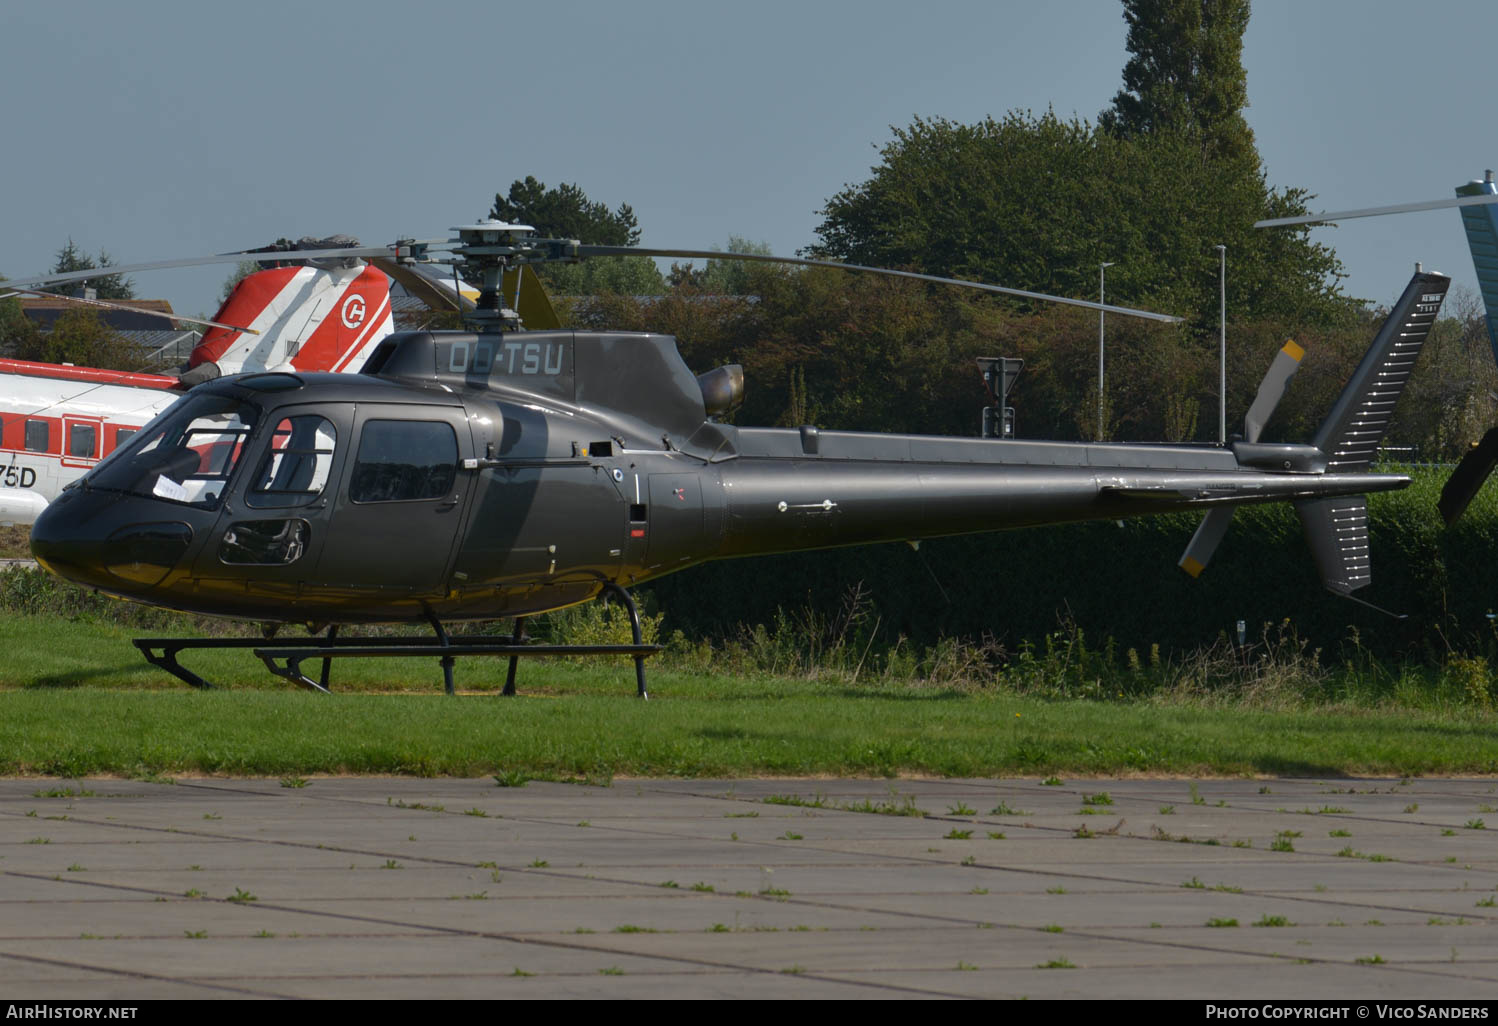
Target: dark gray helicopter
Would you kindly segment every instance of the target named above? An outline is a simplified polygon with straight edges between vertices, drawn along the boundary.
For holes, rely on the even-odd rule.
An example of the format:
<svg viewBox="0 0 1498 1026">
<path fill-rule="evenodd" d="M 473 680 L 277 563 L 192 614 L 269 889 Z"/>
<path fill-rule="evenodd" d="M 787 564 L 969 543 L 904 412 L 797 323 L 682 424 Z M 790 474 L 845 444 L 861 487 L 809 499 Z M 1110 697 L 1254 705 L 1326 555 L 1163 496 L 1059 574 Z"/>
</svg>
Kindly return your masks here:
<svg viewBox="0 0 1498 1026">
<path fill-rule="evenodd" d="M 1263 444 L 1257 438 L 1299 364 L 1301 348 L 1289 342 L 1276 358 L 1246 419 L 1244 437 L 1228 446 L 1076 443 L 734 427 L 716 420 L 743 396 L 743 370 L 733 365 L 694 376 L 667 335 L 516 330 L 519 316 L 504 305 L 505 274 L 543 260 L 626 253 L 724 258 L 734 254 L 589 246 L 530 237 L 528 228 L 490 222 L 458 229 L 465 276 L 483 279 L 471 332 L 408 332 L 385 339 L 359 375 L 257 373 L 200 384 L 57 499 L 32 528 L 32 551 L 47 569 L 78 583 L 137 601 L 267 624 L 303 623 L 327 637 L 298 639 L 139 639 L 145 657 L 197 687 L 207 683 L 176 660 L 184 648 L 249 646 L 275 672 L 313 689 L 326 690 L 333 655 L 437 655 L 451 693 L 455 654 L 510 655 L 509 694 L 519 655 L 612 652 L 635 657 L 639 694 L 645 694 L 638 615 L 625 588 L 707 560 L 1195 509 L 1209 511 L 1180 564 L 1194 575 L 1208 562 L 1238 504 L 1295 502 L 1326 587 L 1347 596 L 1370 581 L 1365 493 L 1405 487 L 1408 477 L 1366 472 L 1450 282 L 1442 275 L 1417 272 L 1311 445 Z M 523 618 L 603 595 L 623 600 L 636 626 L 633 645 L 591 647 L 523 645 Z M 436 638 L 338 639 L 337 624 L 426 620 Z M 442 622 L 517 617 L 514 637 L 448 636 Z M 397 269 L 428 258 L 429 242 L 342 253 L 392 256 Z M 323 659 L 320 683 L 299 668 L 308 657 Z M 955 281 L 951 284 L 1013 294 L 1018 290 Z M 1109 311 L 1173 320 L 1157 314 L 1108 306 Z"/>
</svg>

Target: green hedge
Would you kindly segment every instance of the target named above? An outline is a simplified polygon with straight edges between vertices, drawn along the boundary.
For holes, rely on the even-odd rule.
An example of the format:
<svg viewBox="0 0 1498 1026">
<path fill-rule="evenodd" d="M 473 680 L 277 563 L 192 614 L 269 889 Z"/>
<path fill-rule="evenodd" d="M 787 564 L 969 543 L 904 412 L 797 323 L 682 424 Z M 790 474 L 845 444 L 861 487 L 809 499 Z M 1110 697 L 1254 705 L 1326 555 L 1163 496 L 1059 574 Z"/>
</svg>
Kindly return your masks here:
<svg viewBox="0 0 1498 1026">
<path fill-rule="evenodd" d="M 1358 596 L 1409 618 L 1402 622 L 1324 591 L 1292 508 L 1283 504 L 1240 509 L 1226 538 L 1204 575 L 1194 581 L 1175 566 L 1200 517 L 1179 515 L 1069 525 L 927 541 L 917 550 L 898 544 L 721 562 L 695 568 L 645 586 L 652 605 L 665 614 L 663 629 L 696 638 L 733 636 L 741 625 L 772 623 L 778 610 L 818 609 L 832 616 L 844 605 L 849 588 L 859 583 L 871 598 L 881 641 L 892 643 L 901 635 L 926 646 L 943 637 L 993 638 L 1012 651 L 1074 624 L 1097 646 L 1111 637 L 1119 651 L 1158 644 L 1166 654 L 1197 649 L 1246 620 L 1250 639 L 1288 620 L 1301 637 L 1334 656 L 1353 638 L 1374 654 L 1443 661 L 1451 650 L 1487 653 L 1495 636 L 1484 614 L 1498 606 L 1492 575 L 1498 567 L 1498 496 L 1492 486 L 1484 489 L 1458 524 L 1446 529 L 1434 506 L 1447 473 L 1417 469 L 1411 488 L 1370 498 L 1373 583 Z"/>
</svg>

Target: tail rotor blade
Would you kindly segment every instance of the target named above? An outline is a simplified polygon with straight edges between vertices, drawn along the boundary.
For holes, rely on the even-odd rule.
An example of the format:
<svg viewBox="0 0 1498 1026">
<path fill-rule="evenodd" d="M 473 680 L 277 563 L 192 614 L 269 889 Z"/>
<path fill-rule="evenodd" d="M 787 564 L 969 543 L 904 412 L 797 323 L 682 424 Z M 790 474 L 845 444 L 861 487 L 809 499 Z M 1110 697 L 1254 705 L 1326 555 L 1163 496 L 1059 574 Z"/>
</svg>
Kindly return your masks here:
<svg viewBox="0 0 1498 1026">
<path fill-rule="evenodd" d="M 1225 535 L 1233 517 L 1234 508 L 1230 506 L 1219 506 L 1210 510 L 1203 519 L 1178 564 L 1184 571 L 1193 577 L 1198 577 L 1204 569 Z"/>
<path fill-rule="evenodd" d="M 1291 339 L 1280 349 L 1260 386 L 1257 394 L 1245 417 L 1244 428 L 1245 440 L 1251 443 L 1257 442 L 1265 425 L 1288 389 L 1291 380 L 1298 370 L 1305 350 Z"/>
</svg>

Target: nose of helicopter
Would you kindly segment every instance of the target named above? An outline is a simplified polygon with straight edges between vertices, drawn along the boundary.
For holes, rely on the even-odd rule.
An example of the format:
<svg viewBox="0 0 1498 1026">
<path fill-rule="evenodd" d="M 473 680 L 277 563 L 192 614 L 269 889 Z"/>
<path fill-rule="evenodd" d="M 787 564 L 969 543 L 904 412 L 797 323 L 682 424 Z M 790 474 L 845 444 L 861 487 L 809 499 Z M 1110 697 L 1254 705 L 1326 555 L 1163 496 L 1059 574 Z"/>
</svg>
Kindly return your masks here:
<svg viewBox="0 0 1498 1026">
<path fill-rule="evenodd" d="M 32 555 L 48 570 L 77 584 L 119 592 L 139 592 L 158 584 L 185 555 L 194 533 L 189 525 L 181 522 L 140 522 L 138 516 L 122 515 L 120 496 L 77 488 L 65 491 L 45 509 L 32 526 L 30 541 Z"/>
</svg>

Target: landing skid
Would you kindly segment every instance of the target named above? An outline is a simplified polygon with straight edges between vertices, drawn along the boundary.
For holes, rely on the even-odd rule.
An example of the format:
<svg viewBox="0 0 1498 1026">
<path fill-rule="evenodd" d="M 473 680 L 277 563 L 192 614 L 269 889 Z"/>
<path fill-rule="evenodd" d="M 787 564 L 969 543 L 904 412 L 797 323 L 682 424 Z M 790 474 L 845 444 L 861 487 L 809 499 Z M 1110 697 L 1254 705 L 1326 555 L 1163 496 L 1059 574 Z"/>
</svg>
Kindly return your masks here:
<svg viewBox="0 0 1498 1026">
<path fill-rule="evenodd" d="M 660 651 L 663 646 L 643 644 L 638 610 L 632 598 L 620 586 L 607 585 L 603 593 L 621 598 L 630 614 L 633 643 L 624 645 L 554 645 L 525 643 L 523 632 L 524 617 L 517 618 L 514 632 L 508 641 L 496 641 L 492 635 L 448 635 L 434 615 L 428 618 L 435 630 L 435 637 L 339 638 L 335 624 L 324 637 L 271 640 L 251 638 L 139 638 L 132 641 L 146 660 L 196 688 L 211 689 L 214 685 L 179 662 L 178 655 L 185 650 L 210 649 L 250 649 L 273 673 L 311 691 L 328 694 L 332 659 L 342 657 L 438 657 L 442 667 L 446 694 L 455 694 L 454 667 L 457 656 L 508 656 L 510 660 L 503 695 L 515 696 L 518 661 L 522 657 L 623 655 L 634 658 L 638 697 L 648 699 L 643 659 Z M 320 679 L 315 681 L 301 670 L 302 663 L 309 659 L 322 659 Z"/>
</svg>

